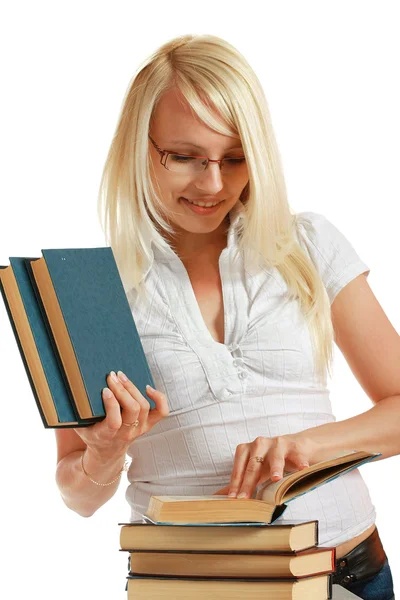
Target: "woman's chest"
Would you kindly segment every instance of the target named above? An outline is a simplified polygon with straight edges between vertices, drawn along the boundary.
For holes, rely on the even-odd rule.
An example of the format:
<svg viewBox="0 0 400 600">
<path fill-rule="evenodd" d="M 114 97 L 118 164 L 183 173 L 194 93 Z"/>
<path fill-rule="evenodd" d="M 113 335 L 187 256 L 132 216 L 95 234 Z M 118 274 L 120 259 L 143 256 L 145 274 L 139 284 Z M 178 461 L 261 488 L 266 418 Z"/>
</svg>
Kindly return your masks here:
<svg viewBox="0 0 400 600">
<path fill-rule="evenodd" d="M 188 276 L 190 280 L 193 292 L 206 328 L 209 332 L 211 337 L 220 344 L 224 344 L 224 303 L 222 283 L 219 268 L 210 266 L 204 273 L 201 269 L 187 269 Z"/>
<path fill-rule="evenodd" d="M 252 275 L 221 261 L 220 272 L 207 273 L 207 279 L 191 273 L 181 265 L 159 264 L 146 283 L 146 303 L 135 299 L 131 304 L 132 312 L 157 389 L 167 394 L 171 412 L 182 412 L 228 399 L 241 399 L 243 395 L 263 397 L 270 395 L 282 397 L 283 392 L 293 396 L 299 392 L 301 387 L 314 388 L 312 347 L 308 329 L 296 301 L 288 301 L 284 284 L 278 277 L 267 272 Z"/>
</svg>

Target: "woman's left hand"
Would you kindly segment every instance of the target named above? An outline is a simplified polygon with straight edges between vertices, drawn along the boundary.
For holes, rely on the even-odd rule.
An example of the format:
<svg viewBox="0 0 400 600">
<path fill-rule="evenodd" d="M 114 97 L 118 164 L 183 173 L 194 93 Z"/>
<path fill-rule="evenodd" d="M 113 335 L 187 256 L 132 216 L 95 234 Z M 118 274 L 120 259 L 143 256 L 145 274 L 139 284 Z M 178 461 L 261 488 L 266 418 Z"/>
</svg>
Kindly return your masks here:
<svg viewBox="0 0 400 600">
<path fill-rule="evenodd" d="M 251 498 L 255 488 L 270 479 L 272 483 L 278 481 L 283 477 L 284 472 L 293 472 L 330 457 L 329 449 L 325 448 L 306 435 L 305 431 L 297 434 L 291 434 L 270 438 L 259 436 L 253 442 L 240 444 L 236 448 L 234 464 L 229 485 L 214 493 L 218 495 L 227 495 L 240 498 Z M 262 457 L 264 462 L 258 462 L 255 457 Z"/>
</svg>

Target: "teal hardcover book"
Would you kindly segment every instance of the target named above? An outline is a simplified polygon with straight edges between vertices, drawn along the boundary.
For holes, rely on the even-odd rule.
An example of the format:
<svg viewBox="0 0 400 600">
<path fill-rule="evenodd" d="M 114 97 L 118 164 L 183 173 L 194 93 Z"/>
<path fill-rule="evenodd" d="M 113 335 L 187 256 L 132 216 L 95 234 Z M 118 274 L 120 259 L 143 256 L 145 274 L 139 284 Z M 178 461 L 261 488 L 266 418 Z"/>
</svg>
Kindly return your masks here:
<svg viewBox="0 0 400 600">
<path fill-rule="evenodd" d="M 47 385 L 47 391 L 49 398 L 49 403 L 54 405 L 55 412 L 46 410 L 44 395 L 44 386 L 38 382 L 38 376 L 35 372 L 35 366 L 32 362 L 33 351 L 29 352 L 23 348 L 22 332 L 18 333 L 17 324 L 13 317 L 10 303 L 7 297 L 5 288 L 0 277 L 0 287 L 7 312 L 20 353 L 39 412 L 45 427 L 77 427 L 81 425 L 70 395 L 70 389 L 66 386 L 63 372 L 55 355 L 53 346 L 46 327 L 25 265 L 25 258 L 11 257 L 10 262 L 15 279 L 15 284 L 18 288 L 24 311 L 27 318 L 37 352 L 36 357 L 40 361 L 40 365 L 36 365 L 36 370 L 41 366 Z M 8 269 L 3 265 L 0 269 Z"/>
<path fill-rule="evenodd" d="M 152 410 L 156 403 L 146 395 L 146 384 L 155 387 L 111 247 L 73 249 L 45 249 L 41 258 L 10 257 L 10 262 L 15 278 L 16 287 L 14 291 L 18 290 L 35 345 L 57 415 L 57 423 L 50 424 L 43 415 L 43 410 L 27 359 L 10 305 L 10 297 L 15 298 L 16 294 L 6 294 L 4 275 L 0 285 L 7 311 L 39 410 L 45 427 L 64 427 L 86 426 L 105 418 L 102 389 L 107 386 L 106 378 L 110 371 L 122 370 L 148 401 Z M 0 274 L 5 275 L 6 267 L 1 267 Z M 8 276 L 8 286 L 11 280 Z"/>
</svg>

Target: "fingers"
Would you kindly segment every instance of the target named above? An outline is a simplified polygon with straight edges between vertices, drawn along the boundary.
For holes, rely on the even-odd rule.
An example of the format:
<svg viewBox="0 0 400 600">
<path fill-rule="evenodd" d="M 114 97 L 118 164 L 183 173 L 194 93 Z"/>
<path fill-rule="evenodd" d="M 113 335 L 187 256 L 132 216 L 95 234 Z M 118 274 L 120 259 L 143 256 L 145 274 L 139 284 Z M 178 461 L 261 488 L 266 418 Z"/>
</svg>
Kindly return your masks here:
<svg viewBox="0 0 400 600">
<path fill-rule="evenodd" d="M 300 444 L 292 439 L 288 436 L 279 436 L 271 440 L 271 446 L 267 455 L 268 462 L 267 467 L 271 481 L 272 482 L 278 481 L 285 475 L 285 465 L 288 472 L 294 472 L 309 466 L 309 461 L 307 455 L 302 449 Z"/>
<path fill-rule="evenodd" d="M 233 470 L 232 469 L 231 480 L 229 486 L 229 496 L 234 497 L 238 492 L 240 488 L 241 492 L 245 491 L 241 488 L 246 467 L 249 461 L 250 453 L 249 444 L 241 444 L 237 446 L 235 454 Z"/>
<path fill-rule="evenodd" d="M 309 465 L 308 453 L 304 449 L 304 445 L 295 440 L 293 435 L 271 438 L 259 437 L 250 444 L 240 444 L 236 450 L 234 465 L 228 492 L 228 496 L 240 498 L 250 498 L 258 484 L 268 480 L 272 483 L 279 481 L 285 475 L 285 468 L 290 471 L 301 470 Z M 264 462 L 257 462 L 256 456 L 264 457 Z M 222 493 L 221 489 L 218 493 Z"/>
<path fill-rule="evenodd" d="M 256 460 L 256 457 L 265 457 L 268 451 L 268 439 L 260 436 L 251 444 L 238 445 L 236 453 L 235 460 L 228 496 L 240 498 L 249 498 L 252 494 L 259 480 L 262 471 L 263 463 Z"/>
<path fill-rule="evenodd" d="M 165 394 L 148 386 L 147 387 L 147 392 L 149 396 L 153 399 L 156 404 L 156 408 L 152 409 L 149 413 L 147 419 L 148 429 L 151 429 L 155 424 L 168 415 L 170 411 L 169 408 L 167 398 Z"/>
<path fill-rule="evenodd" d="M 270 478 L 273 483 L 281 479 L 283 475 L 285 464 L 285 460 L 287 448 L 281 443 L 277 442 L 270 450 L 268 458 L 269 462 L 269 468 Z"/>
<path fill-rule="evenodd" d="M 225 486 L 225 487 L 218 490 L 211 495 L 227 495 L 229 491 L 229 485 Z"/>
<path fill-rule="evenodd" d="M 110 433 L 115 433 L 121 426 L 122 419 L 121 418 L 121 408 L 119 403 L 116 397 L 108 387 L 108 391 L 112 394 L 109 398 L 105 389 L 102 395 L 105 408 L 106 418 L 102 421 L 98 423 L 100 429 L 106 429 L 110 431 Z"/>
<path fill-rule="evenodd" d="M 133 389 L 134 385 L 130 382 L 123 383 L 118 377 L 113 378 L 113 371 L 107 376 L 107 383 L 111 391 L 115 397 L 119 405 L 118 409 L 119 415 L 116 414 L 114 403 L 112 406 L 112 418 L 108 423 L 111 428 L 117 427 L 119 429 L 122 425 L 122 423 L 133 423 L 138 419 L 141 412 L 143 403 L 140 403 L 139 398 L 140 393 L 137 388 Z M 143 419 L 146 415 L 146 410 L 143 406 Z M 147 400 L 143 399 L 146 403 L 148 408 L 149 406 Z"/>
<path fill-rule="evenodd" d="M 133 423 L 139 419 L 139 428 L 142 433 L 146 432 L 152 428 L 156 423 L 169 414 L 169 409 L 166 396 L 161 392 L 147 386 L 146 391 L 148 395 L 155 403 L 157 407 L 150 411 L 150 405 L 147 399 L 141 393 L 135 385 L 128 379 L 124 381 L 122 372 L 118 370 L 118 382 L 114 381 L 111 373 L 106 380 L 112 390 L 115 394 L 117 399 L 121 406 L 119 423 L 121 427 L 123 423 Z"/>
</svg>

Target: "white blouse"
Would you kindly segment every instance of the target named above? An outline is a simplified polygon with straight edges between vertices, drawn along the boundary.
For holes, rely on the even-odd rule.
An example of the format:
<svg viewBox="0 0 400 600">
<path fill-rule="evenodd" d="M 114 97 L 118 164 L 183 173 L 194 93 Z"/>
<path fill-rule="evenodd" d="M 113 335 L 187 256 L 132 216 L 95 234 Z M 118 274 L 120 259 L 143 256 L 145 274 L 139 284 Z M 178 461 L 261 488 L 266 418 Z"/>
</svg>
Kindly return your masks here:
<svg viewBox="0 0 400 600">
<path fill-rule="evenodd" d="M 220 255 L 219 263 L 224 303 L 224 343 L 216 342 L 206 327 L 187 272 L 181 260 L 171 249 L 164 253 L 153 245 L 153 260 L 145 275 L 147 303 L 140 301 L 135 290 L 128 292 L 127 296 L 157 390 L 166 393 L 171 413 L 149 431 L 134 441 L 127 451 L 132 461 L 128 473 L 129 484 L 125 497 L 131 507 L 131 521 L 138 519 L 146 512 L 151 495 L 210 495 L 229 484 L 237 444 L 251 442 L 258 436 L 270 437 L 294 433 L 335 420 L 326 383 L 319 383 L 315 373 L 310 334 L 297 301 L 287 301 L 287 285 L 275 267 L 249 268 L 244 250 L 234 262 L 233 250 L 237 247 L 237 225 L 243 214 L 243 204 L 239 201 L 231 211 L 227 245 Z M 335 546 L 361 533 L 375 522 L 375 510 L 361 473 L 357 469 L 288 503 L 287 510 L 274 524 L 319 520 L 319 544 Z M 339 291 L 357 275 L 370 271 L 342 233 L 322 215 L 314 212 L 301 212 L 297 238 L 315 264 L 325 285 L 331 304 Z"/>
</svg>

